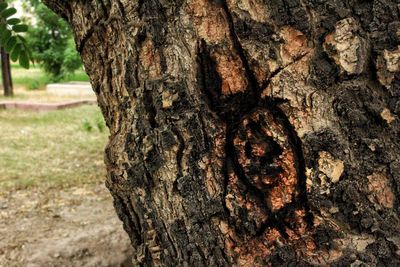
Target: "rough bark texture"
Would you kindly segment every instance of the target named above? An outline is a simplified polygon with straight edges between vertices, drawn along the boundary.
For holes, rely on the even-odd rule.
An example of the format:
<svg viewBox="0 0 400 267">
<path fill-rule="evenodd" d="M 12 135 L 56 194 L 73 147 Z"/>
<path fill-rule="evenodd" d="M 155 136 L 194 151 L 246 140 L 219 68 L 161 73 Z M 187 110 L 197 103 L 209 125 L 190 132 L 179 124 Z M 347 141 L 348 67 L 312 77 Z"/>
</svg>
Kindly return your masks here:
<svg viewBox="0 0 400 267">
<path fill-rule="evenodd" d="M 2 79 L 2 83 L 5 97 L 6 96 L 12 96 L 13 94 L 13 87 L 11 75 L 11 71 L 10 60 L 9 56 L 4 49 L 5 48 L 1 48 L 1 53 L 0 51 L 1 57 L 1 61 Z"/>
<path fill-rule="evenodd" d="M 400 6 L 397 0 L 364 1 L 360 0 L 285 0 L 281 1 L 249 0 L 150 0 L 142 1 L 120 0 L 46 0 L 47 4 L 72 24 L 77 44 L 111 134 L 105 157 L 108 171 L 107 185 L 114 197 L 115 207 L 136 250 L 135 266 L 258 266 L 296 263 L 300 265 L 400 266 L 400 223 L 399 218 L 400 166 L 399 156 L 400 68 Z"/>
</svg>

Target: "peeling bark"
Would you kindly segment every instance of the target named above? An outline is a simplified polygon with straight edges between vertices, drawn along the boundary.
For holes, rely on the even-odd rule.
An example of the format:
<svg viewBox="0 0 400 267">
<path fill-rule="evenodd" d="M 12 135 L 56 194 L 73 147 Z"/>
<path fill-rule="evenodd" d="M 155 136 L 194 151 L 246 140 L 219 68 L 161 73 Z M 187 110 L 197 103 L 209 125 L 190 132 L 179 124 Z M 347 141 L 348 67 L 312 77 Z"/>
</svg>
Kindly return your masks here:
<svg viewBox="0 0 400 267">
<path fill-rule="evenodd" d="M 400 236 L 399 205 L 400 183 L 399 136 L 400 88 L 399 31 L 400 21 L 399 4 L 393 0 L 367 1 L 306 1 L 300 0 L 268 1 L 257 0 L 103 1 L 64 1 L 46 0 L 47 4 L 71 24 L 76 42 L 110 131 L 110 138 L 105 155 L 108 174 L 106 183 L 114 198 L 115 207 L 137 253 L 133 260 L 135 266 L 269 266 L 295 264 L 304 266 L 339 265 L 395 266 L 400 264 Z"/>
</svg>

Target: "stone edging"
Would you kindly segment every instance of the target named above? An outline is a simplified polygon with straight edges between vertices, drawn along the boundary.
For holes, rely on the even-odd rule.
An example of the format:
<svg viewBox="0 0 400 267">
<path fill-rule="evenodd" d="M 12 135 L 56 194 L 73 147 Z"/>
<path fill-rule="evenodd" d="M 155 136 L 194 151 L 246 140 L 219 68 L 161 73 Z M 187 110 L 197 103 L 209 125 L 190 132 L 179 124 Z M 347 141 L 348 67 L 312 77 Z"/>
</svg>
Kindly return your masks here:
<svg viewBox="0 0 400 267">
<path fill-rule="evenodd" d="M 76 101 L 72 101 L 53 103 L 41 103 L 13 101 L 4 101 L 0 102 L 0 109 L 17 109 L 31 111 L 46 111 L 59 110 L 69 108 L 77 107 L 86 104 L 95 104 L 98 102 L 95 100 L 80 100 Z"/>
</svg>

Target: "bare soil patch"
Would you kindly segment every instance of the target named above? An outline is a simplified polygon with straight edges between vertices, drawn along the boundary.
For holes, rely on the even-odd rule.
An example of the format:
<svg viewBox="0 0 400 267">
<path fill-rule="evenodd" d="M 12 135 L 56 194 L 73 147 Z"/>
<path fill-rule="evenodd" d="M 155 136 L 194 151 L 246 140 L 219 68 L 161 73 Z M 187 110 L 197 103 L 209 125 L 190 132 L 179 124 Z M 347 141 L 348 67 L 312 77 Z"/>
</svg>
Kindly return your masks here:
<svg viewBox="0 0 400 267">
<path fill-rule="evenodd" d="M 45 189 L 35 188 L 0 193 L 0 266 L 131 266 L 130 260 L 132 252 L 129 239 L 123 230 L 121 221 L 117 217 L 113 208 L 110 194 L 103 185 L 86 185 L 82 187 L 73 187 L 65 189 Z"/>
</svg>

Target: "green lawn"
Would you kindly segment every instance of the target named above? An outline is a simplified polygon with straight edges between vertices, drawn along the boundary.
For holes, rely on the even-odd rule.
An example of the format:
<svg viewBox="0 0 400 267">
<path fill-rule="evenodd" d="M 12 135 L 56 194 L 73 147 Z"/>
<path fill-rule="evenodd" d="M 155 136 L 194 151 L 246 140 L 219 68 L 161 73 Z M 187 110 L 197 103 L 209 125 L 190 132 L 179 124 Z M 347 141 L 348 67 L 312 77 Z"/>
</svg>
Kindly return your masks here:
<svg viewBox="0 0 400 267">
<path fill-rule="evenodd" d="M 28 70 L 21 67 L 17 64 L 12 64 L 12 76 L 13 82 L 15 86 L 20 86 L 24 87 L 29 90 L 44 89 L 46 84 L 52 83 L 51 76 L 40 69 L 37 65 L 31 66 Z M 83 70 L 79 70 L 72 74 L 59 82 L 78 81 L 89 81 L 87 74 Z M 1 73 L 0 76 L 1 79 Z"/>
<path fill-rule="evenodd" d="M 98 106 L 92 105 L 87 105 L 76 108 L 58 111 L 44 112 L 38 112 L 15 110 L 0 110 L 0 188 L 9 189 L 25 188 L 34 186 L 57 187 L 65 187 L 87 183 L 99 182 L 105 179 L 105 169 L 103 161 L 103 151 L 106 144 L 108 134 Z"/>
</svg>

